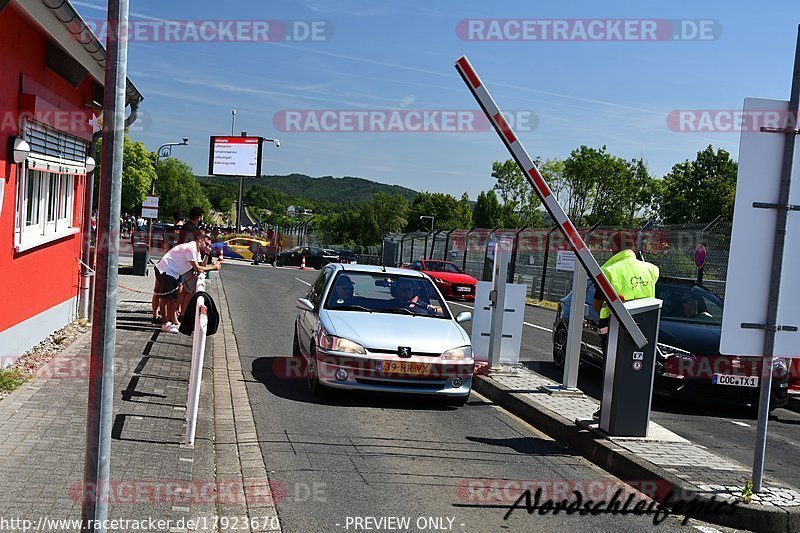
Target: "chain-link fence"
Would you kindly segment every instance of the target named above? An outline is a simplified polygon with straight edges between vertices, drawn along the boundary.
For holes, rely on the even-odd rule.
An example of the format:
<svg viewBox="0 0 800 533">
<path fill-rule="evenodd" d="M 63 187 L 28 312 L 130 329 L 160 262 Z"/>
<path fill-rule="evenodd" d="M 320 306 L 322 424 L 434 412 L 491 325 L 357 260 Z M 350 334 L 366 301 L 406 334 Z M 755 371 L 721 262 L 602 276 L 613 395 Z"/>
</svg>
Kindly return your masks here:
<svg viewBox="0 0 800 533">
<path fill-rule="evenodd" d="M 416 259 L 444 259 L 452 262 L 467 273 L 478 279 L 488 279 L 492 272 L 486 260 L 487 245 L 493 239 L 507 239 L 513 242 L 512 264 L 510 268 L 512 282 L 529 285 L 528 294 L 534 299 L 559 300 L 571 290 L 573 272 L 557 269 L 559 251 L 569 251 L 570 247 L 557 227 L 515 230 L 511 229 L 463 229 L 425 233 L 391 234 L 383 238 L 383 261 L 387 266 L 407 264 Z M 700 280 L 708 288 L 724 299 L 730 241 L 731 223 L 717 221 L 711 224 L 656 226 L 635 229 L 604 226 L 577 229 L 601 266 L 611 256 L 610 245 L 612 237 L 620 231 L 625 231 L 637 239 L 637 247 L 644 259 L 659 266 L 662 277 L 674 277 Z M 705 248 L 705 262 L 701 270 L 695 265 L 695 254 L 701 244 Z"/>
</svg>

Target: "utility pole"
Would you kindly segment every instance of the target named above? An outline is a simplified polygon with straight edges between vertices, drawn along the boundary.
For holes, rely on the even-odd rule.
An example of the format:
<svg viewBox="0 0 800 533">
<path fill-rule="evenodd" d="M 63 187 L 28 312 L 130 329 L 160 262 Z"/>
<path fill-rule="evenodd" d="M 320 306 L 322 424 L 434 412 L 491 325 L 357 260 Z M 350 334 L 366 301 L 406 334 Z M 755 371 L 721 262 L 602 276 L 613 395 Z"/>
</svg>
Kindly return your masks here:
<svg viewBox="0 0 800 533">
<path fill-rule="evenodd" d="M 124 36 L 128 23 L 129 0 L 108 0 L 108 32 L 106 56 L 104 106 L 103 145 L 99 191 L 97 233 L 97 257 L 93 317 L 84 471 L 84 496 L 82 500 L 82 531 L 105 532 L 103 525 L 108 516 L 108 503 L 113 403 L 114 368 L 116 332 L 120 215 L 127 72 L 127 40 Z"/>
</svg>

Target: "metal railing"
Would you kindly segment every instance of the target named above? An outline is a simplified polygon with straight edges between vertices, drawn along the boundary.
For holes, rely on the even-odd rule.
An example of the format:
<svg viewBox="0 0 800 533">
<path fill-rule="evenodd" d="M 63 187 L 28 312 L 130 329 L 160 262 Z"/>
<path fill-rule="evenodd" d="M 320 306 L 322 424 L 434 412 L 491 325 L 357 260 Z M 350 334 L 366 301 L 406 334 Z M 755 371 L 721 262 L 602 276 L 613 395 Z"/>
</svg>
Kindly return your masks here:
<svg viewBox="0 0 800 533">
<path fill-rule="evenodd" d="M 205 353 L 208 321 L 207 310 L 204 296 L 198 296 L 196 303 L 194 320 L 195 324 L 192 339 L 192 358 L 189 387 L 187 400 L 186 415 L 187 426 L 184 444 L 193 446 L 195 438 L 196 426 Z M 199 273 L 195 291 L 205 292 L 205 273 Z"/>
</svg>

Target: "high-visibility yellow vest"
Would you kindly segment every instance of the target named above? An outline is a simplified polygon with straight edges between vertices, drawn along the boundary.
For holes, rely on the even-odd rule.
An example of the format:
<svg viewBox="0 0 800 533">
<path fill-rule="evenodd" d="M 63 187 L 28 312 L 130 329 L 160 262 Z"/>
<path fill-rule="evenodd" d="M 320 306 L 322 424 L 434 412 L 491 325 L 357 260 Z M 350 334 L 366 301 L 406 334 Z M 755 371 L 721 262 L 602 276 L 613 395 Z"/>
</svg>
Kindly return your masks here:
<svg viewBox="0 0 800 533">
<path fill-rule="evenodd" d="M 637 260 L 634 250 L 623 250 L 613 256 L 600 267 L 611 285 L 624 300 L 628 301 L 643 298 L 650 298 L 655 297 L 655 286 L 659 276 L 659 269 L 656 265 L 643 261 Z M 608 305 L 605 301 L 600 312 L 600 318 L 607 318 L 612 314 Z"/>
</svg>

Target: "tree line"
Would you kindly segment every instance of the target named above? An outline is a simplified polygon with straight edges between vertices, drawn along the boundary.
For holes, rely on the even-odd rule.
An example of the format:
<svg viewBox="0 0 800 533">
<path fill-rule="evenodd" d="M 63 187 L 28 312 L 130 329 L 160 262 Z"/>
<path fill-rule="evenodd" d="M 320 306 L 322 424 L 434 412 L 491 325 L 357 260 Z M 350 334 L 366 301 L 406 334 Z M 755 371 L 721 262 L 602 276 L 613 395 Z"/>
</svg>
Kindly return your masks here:
<svg viewBox="0 0 800 533">
<path fill-rule="evenodd" d="M 537 166 L 556 198 L 576 225 L 593 224 L 635 226 L 653 219 L 665 224 L 710 222 L 719 215 L 728 220 L 732 219 L 738 165 L 727 151 L 709 146 L 697 153 L 695 158 L 678 163 L 662 178 L 653 177 L 642 157 L 628 160 L 609 153 L 606 147 L 594 148 L 583 145 L 573 150 L 565 159 L 536 159 Z M 414 231 L 443 230 L 462 228 L 508 228 L 541 227 L 552 224 L 519 166 L 511 159 L 492 163 L 490 175 L 495 183 L 472 202 L 465 191 L 460 198 L 444 193 L 418 192 L 409 203 L 409 194 L 376 191 L 368 202 L 343 202 L 297 197 L 263 185 L 249 186 L 244 193 L 244 202 L 255 217 L 265 224 L 291 225 L 308 219 L 287 217 L 287 208 L 292 205 L 312 210 L 311 229 L 325 243 L 370 245 L 379 243 L 383 234 Z M 154 181 L 156 193 L 160 196 L 160 212 L 165 220 L 175 212 L 185 213 L 194 206 L 230 214 L 237 197 L 238 186 L 209 179 L 198 180 L 189 165 L 175 158 L 162 159 L 156 167 L 155 153 L 147 151 L 142 143 L 132 141 L 126 137 L 124 147 L 122 211 L 137 214 Z M 99 145 L 96 160 L 101 160 Z"/>
</svg>

